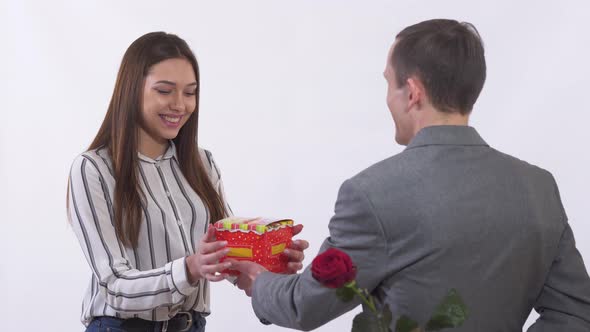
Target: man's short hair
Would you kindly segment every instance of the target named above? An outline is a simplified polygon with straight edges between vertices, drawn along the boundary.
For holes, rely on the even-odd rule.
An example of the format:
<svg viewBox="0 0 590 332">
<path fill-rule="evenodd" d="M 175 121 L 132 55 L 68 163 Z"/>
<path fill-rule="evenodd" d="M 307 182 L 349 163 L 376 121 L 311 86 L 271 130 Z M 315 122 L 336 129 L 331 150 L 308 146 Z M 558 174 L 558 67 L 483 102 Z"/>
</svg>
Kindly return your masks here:
<svg viewBox="0 0 590 332">
<path fill-rule="evenodd" d="M 390 60 L 395 72 L 398 86 L 403 87 L 409 77 L 415 76 L 421 81 L 432 104 L 436 109 L 442 112 L 458 112 L 462 114 L 470 113 L 483 87 L 486 76 L 486 66 L 482 41 L 476 28 L 470 23 L 444 19 L 436 19 L 421 22 L 405 28 L 396 37 L 396 43 Z"/>
</svg>

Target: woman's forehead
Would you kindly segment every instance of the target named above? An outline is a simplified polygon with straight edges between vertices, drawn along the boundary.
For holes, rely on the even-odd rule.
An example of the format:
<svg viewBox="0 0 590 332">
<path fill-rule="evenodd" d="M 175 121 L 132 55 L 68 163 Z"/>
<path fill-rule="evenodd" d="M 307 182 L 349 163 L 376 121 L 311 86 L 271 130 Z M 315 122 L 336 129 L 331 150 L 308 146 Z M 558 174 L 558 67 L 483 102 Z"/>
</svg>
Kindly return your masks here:
<svg viewBox="0 0 590 332">
<path fill-rule="evenodd" d="M 149 81 L 167 81 L 179 84 L 190 84 L 196 81 L 194 70 L 191 64 L 188 60 L 181 58 L 176 59 L 167 59 L 153 65 L 149 70 L 146 79 Z"/>
</svg>

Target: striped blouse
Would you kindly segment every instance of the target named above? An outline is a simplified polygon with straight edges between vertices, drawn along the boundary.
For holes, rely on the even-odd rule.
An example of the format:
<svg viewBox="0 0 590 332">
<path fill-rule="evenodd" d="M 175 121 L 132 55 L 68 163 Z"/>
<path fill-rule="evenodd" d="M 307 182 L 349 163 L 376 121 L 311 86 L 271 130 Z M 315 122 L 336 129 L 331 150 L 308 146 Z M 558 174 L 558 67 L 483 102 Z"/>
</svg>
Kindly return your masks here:
<svg viewBox="0 0 590 332">
<path fill-rule="evenodd" d="M 115 182 L 111 160 L 105 148 L 87 151 L 74 160 L 70 173 L 69 217 L 74 232 L 78 239 L 92 272 L 82 305 L 81 322 L 87 326 L 94 316 L 112 316 L 122 318 L 138 318 L 161 321 L 170 319 L 179 311 L 195 310 L 206 315 L 210 313 L 209 282 L 204 278 L 191 285 L 187 280 L 185 257 L 194 253 L 210 221 L 208 211 L 200 198 L 192 189 L 182 174 L 177 160 L 175 145 L 171 142 L 165 154 L 155 160 L 139 154 L 139 179 L 146 201 L 142 205 L 143 213 L 137 249 L 127 248 L 116 238 L 113 217 L 113 202 Z M 200 155 L 215 187 L 220 194 L 224 195 L 220 174 L 209 152 L 199 148 Z"/>
</svg>

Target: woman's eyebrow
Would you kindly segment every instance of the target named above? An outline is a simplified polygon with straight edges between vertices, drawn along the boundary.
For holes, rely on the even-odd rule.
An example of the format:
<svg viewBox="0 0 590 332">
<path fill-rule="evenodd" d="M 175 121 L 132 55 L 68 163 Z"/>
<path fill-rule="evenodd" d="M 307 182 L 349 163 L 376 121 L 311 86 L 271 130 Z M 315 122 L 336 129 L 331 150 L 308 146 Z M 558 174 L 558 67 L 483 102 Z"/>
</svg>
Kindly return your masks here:
<svg viewBox="0 0 590 332">
<path fill-rule="evenodd" d="M 160 84 L 160 83 L 176 86 L 176 83 L 175 83 L 171 81 L 165 80 L 161 80 L 154 83 L 156 84 Z M 192 85 L 196 86 L 197 84 L 197 82 L 192 82 L 194 83 L 187 84 L 187 86 L 194 86 Z"/>
<path fill-rule="evenodd" d="M 159 84 L 160 83 L 176 86 L 176 83 L 169 81 L 165 80 L 161 80 L 156 82 L 155 83 L 155 84 Z"/>
</svg>

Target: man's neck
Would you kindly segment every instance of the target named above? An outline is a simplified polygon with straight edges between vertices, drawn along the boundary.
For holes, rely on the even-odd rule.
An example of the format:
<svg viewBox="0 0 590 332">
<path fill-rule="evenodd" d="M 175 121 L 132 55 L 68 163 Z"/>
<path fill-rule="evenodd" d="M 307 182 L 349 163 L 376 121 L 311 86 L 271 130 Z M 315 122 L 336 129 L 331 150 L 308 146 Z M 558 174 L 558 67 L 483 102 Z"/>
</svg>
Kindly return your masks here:
<svg viewBox="0 0 590 332">
<path fill-rule="evenodd" d="M 414 136 L 422 129 L 426 127 L 435 126 L 445 125 L 454 126 L 467 126 L 469 122 L 469 114 L 465 115 L 458 113 L 445 113 L 437 111 L 433 109 L 431 110 L 424 110 L 421 117 L 416 119 L 414 129 Z"/>
</svg>

